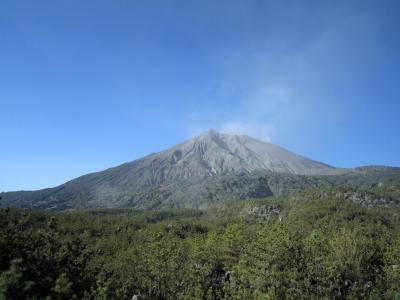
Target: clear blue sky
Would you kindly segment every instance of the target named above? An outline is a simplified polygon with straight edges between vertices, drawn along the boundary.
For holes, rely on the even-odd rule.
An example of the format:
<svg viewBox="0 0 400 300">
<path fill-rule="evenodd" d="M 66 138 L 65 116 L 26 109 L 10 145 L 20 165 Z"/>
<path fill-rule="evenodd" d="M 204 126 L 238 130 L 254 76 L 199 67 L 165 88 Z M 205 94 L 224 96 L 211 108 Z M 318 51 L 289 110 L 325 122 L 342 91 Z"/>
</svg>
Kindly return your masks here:
<svg viewBox="0 0 400 300">
<path fill-rule="evenodd" d="M 31 1 L 1 0 L 0 5 L 0 191 L 43 188 L 60 184 L 79 175 L 117 165 L 166 148 L 210 128 L 230 133 L 245 133 L 280 145 L 292 151 L 335 166 L 348 167 L 370 164 L 400 165 L 400 0 L 360 1 L 239 1 L 231 0 L 175 1 L 129 0 L 97 1 L 65 0 Z"/>
</svg>

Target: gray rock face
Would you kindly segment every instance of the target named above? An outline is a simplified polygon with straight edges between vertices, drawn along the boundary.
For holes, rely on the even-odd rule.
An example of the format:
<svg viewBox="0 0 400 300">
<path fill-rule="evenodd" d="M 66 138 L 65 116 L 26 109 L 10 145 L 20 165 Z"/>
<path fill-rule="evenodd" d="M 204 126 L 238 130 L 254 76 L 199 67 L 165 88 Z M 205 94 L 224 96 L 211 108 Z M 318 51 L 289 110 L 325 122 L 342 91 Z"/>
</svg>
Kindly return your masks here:
<svg viewBox="0 0 400 300">
<path fill-rule="evenodd" d="M 142 159 L 133 162 L 127 165 L 127 175 L 140 184 L 158 184 L 169 180 L 186 179 L 192 177 L 201 177 L 237 173 L 250 173 L 256 171 L 266 171 L 295 174 L 314 175 L 329 174 L 337 170 L 333 167 L 299 156 L 273 144 L 263 142 L 244 135 L 232 135 L 222 134 L 215 131 L 209 131 L 191 140 L 185 142 L 165 151 L 153 154 Z"/>
<path fill-rule="evenodd" d="M 202 208 L 217 201 L 263 197 L 275 194 L 284 194 L 293 189 L 297 190 L 303 187 L 319 185 L 321 181 L 327 183 L 327 179 L 316 178 L 315 175 L 338 175 L 351 172 L 368 174 L 369 168 L 353 171 L 338 169 L 292 153 L 278 146 L 260 141 L 245 135 L 230 135 L 209 131 L 193 139 L 189 140 L 167 150 L 100 172 L 88 174 L 70 181 L 57 187 L 35 191 L 1 193 L 0 206 L 14 206 L 55 210 L 62 210 L 92 208 L 117 208 L 124 207 L 154 209 L 169 207 L 191 207 Z M 382 172 L 380 167 L 373 172 Z"/>
<path fill-rule="evenodd" d="M 252 206 L 247 208 L 247 214 L 251 215 L 268 219 L 274 215 L 278 215 L 281 214 L 282 210 L 282 209 L 279 205 L 275 204 L 269 204 L 271 205 Z"/>
</svg>

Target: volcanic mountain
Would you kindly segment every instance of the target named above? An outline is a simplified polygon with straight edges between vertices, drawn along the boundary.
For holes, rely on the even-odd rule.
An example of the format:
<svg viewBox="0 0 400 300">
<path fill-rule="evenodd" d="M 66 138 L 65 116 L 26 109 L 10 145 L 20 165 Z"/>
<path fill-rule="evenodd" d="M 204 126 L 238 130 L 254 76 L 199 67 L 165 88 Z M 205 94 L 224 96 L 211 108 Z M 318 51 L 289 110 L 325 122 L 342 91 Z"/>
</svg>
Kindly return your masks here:
<svg viewBox="0 0 400 300">
<path fill-rule="evenodd" d="M 180 144 L 165 151 L 153 154 L 146 157 L 124 165 L 126 172 L 124 176 L 129 177 L 131 182 L 138 184 L 157 184 L 172 180 L 237 173 L 249 173 L 259 170 L 286 173 L 309 175 L 313 175 L 330 173 L 335 169 L 327 165 L 304 158 L 272 144 L 263 142 L 244 135 L 227 135 L 211 130 L 193 139 Z"/>
<path fill-rule="evenodd" d="M 314 161 L 293 153 L 278 146 L 255 139 L 245 135 L 228 135 L 211 130 L 162 152 L 155 153 L 125 164 L 99 172 L 81 176 L 57 187 L 35 191 L 24 191 L 1 193 L 0 206 L 14 206 L 55 210 L 62 210 L 96 208 L 120 208 L 124 207 L 154 209 L 169 207 L 204 207 L 217 201 L 270 196 L 274 194 L 284 194 L 291 190 L 324 184 L 332 184 L 332 177 L 337 182 L 340 175 L 340 182 L 349 180 L 342 179 L 344 174 L 358 174 L 362 171 L 338 169 L 322 163 Z"/>
</svg>

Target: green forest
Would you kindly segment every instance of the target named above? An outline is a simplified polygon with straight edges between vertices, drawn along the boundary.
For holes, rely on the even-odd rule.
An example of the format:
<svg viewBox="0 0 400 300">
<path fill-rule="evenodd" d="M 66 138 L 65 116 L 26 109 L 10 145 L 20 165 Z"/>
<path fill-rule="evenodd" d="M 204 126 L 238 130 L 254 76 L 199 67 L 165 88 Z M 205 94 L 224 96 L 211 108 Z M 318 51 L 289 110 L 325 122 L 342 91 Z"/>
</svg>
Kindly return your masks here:
<svg viewBox="0 0 400 300">
<path fill-rule="evenodd" d="M 55 213 L 7 208 L 0 209 L 0 299 L 400 299 L 400 209 L 396 206 L 366 206 L 327 193 L 313 191 L 294 197 L 270 197 L 265 199 L 220 203 L 205 210 L 182 209 L 158 211 L 116 210 L 103 210 Z"/>
</svg>

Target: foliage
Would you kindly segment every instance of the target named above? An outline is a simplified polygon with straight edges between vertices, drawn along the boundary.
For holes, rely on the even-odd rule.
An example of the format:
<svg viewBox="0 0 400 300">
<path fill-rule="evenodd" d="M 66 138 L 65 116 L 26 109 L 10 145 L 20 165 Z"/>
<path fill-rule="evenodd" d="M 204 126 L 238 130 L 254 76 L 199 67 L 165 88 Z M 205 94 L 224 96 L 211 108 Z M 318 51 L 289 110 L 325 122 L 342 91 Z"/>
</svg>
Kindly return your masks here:
<svg viewBox="0 0 400 300">
<path fill-rule="evenodd" d="M 301 199 L 272 197 L 260 200 L 252 200 L 216 205 L 207 211 L 193 210 L 146 211 L 122 210 L 109 210 L 61 213 L 57 214 L 38 211 L 28 211 L 5 208 L 0 210 L 0 299 L 131 299 L 135 294 L 151 299 L 400 299 L 400 233 L 399 208 L 367 207 L 336 197 L 329 193 L 311 191 Z M 250 207 L 269 206 L 280 207 L 276 214 L 259 216 L 248 213 Z"/>
</svg>

